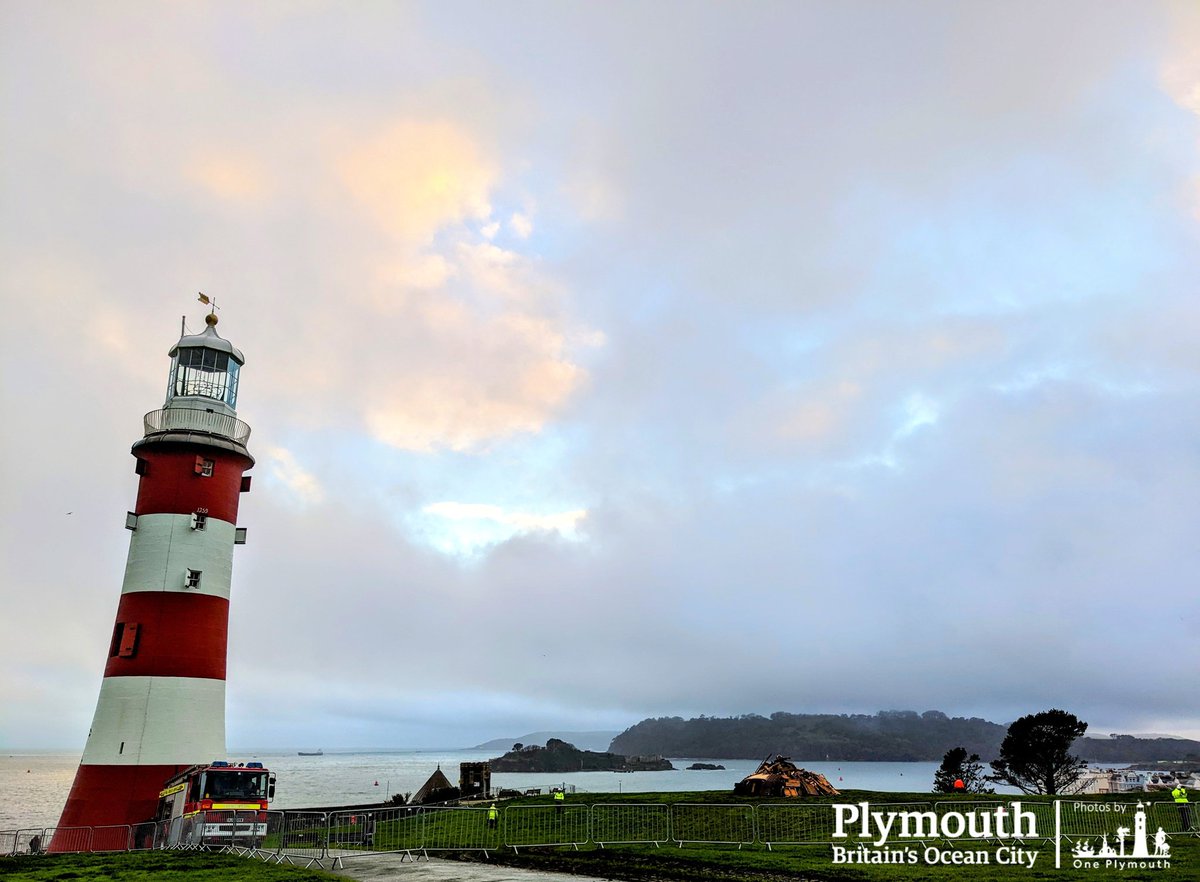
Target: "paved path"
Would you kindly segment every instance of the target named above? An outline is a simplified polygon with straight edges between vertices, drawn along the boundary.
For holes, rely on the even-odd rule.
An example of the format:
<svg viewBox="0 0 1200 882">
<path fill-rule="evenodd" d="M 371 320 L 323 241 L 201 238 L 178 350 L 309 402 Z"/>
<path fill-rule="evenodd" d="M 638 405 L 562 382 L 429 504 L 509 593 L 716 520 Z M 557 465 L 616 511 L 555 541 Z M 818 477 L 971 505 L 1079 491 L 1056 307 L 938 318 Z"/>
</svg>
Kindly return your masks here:
<svg viewBox="0 0 1200 882">
<path fill-rule="evenodd" d="M 344 862 L 344 868 L 334 871 L 358 882 L 456 882 L 580 882 L 587 877 L 570 874 L 513 868 L 492 864 L 459 862 L 437 859 L 413 861 L 396 854 L 364 855 Z"/>
</svg>

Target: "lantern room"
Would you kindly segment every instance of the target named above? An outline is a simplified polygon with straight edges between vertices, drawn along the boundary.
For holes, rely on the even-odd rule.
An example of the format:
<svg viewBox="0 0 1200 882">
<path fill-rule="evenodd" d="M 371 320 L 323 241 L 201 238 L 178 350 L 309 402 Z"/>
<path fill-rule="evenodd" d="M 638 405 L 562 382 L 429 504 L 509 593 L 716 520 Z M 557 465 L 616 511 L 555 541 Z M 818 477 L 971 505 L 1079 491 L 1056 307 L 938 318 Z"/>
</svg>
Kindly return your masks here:
<svg viewBox="0 0 1200 882">
<path fill-rule="evenodd" d="M 206 318 L 206 329 L 200 334 L 183 336 L 168 353 L 172 359 L 166 402 L 166 407 L 203 405 L 205 409 L 211 409 L 213 402 L 220 402 L 231 415 L 236 409 L 239 370 L 244 363 L 243 353 L 216 333 L 217 315 L 209 314 Z"/>
</svg>

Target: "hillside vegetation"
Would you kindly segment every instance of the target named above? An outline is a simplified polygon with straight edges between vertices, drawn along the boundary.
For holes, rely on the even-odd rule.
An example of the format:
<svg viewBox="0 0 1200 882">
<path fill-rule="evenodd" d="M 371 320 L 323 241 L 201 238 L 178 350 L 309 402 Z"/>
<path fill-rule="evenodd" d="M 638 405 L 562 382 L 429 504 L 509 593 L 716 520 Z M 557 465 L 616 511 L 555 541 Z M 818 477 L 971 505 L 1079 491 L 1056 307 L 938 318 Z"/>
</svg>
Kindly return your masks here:
<svg viewBox="0 0 1200 882">
<path fill-rule="evenodd" d="M 883 761 L 940 761 L 947 751 L 958 746 L 989 760 L 997 755 L 1008 726 L 977 718 L 951 717 L 935 709 L 920 714 L 914 711 L 884 711 L 871 715 L 799 714 L 777 712 L 768 717 L 753 714 L 724 718 L 702 716 L 687 720 L 670 717 L 643 720 L 614 738 L 609 750 L 622 754 L 655 754 L 674 757 L 760 759 L 778 752 L 798 760 Z M 1100 762 L 1126 762 L 1200 759 L 1200 742 L 1186 739 L 1156 738 L 1145 739 L 1120 734 L 1109 739 L 1079 738 L 1072 751 L 1083 758 Z"/>
<path fill-rule="evenodd" d="M 492 772 L 524 772 L 553 773 L 588 771 L 649 771 L 674 769 L 670 762 L 659 757 L 626 756 L 608 752 L 604 753 L 580 750 L 574 745 L 551 737 L 544 746 L 515 744 L 513 749 L 502 756 L 489 760 Z"/>
</svg>

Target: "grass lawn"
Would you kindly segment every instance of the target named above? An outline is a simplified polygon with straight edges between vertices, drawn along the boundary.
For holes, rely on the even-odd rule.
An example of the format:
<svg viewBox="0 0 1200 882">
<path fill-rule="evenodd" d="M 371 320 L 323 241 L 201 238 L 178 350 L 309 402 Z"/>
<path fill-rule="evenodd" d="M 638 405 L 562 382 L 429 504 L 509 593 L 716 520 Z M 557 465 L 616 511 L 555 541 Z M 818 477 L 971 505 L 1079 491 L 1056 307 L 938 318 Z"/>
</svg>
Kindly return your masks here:
<svg viewBox="0 0 1200 882">
<path fill-rule="evenodd" d="M 996 866 L 994 850 L 988 848 L 993 864 L 966 866 L 894 865 L 832 865 L 830 846 L 781 847 L 769 852 L 758 846 L 752 848 L 672 847 L 619 846 L 602 849 L 587 847 L 577 851 L 566 849 L 523 849 L 515 856 L 511 850 L 492 853 L 488 860 L 506 865 L 629 880 L 720 880 L 724 882 L 765 882 L 800 879 L 845 882 L 889 882 L 916 879 L 998 882 L 1010 880 L 1092 880 L 1096 882 L 1110 877 L 1126 880 L 1200 880 L 1200 840 L 1176 838 L 1172 843 L 1171 867 L 1167 869 L 1123 870 L 1108 868 L 1073 870 L 1070 858 L 1064 853 L 1062 870 L 1054 869 L 1053 844 L 1027 846 L 1040 852 L 1033 868 Z M 484 860 L 478 853 L 446 854 L 460 860 Z"/>
<path fill-rule="evenodd" d="M 561 814 L 546 796 L 504 801 L 503 830 L 486 827 L 486 812 L 454 810 L 430 813 L 422 819 L 402 813 L 379 821 L 373 848 L 385 850 L 430 848 L 437 857 L 640 882 L 775 882 L 779 880 L 821 880 L 825 882 L 896 882 L 915 879 L 1003 882 L 1010 880 L 1200 880 L 1200 837 L 1176 835 L 1170 839 L 1170 867 L 1137 869 L 1118 866 L 1075 868 L 1068 842 L 1063 844 L 1063 869 L 1054 869 L 1054 842 L 957 841 L 953 844 L 891 839 L 884 847 L 915 850 L 917 863 L 834 864 L 831 845 L 776 845 L 770 850 L 760 842 L 742 846 L 690 843 L 680 847 L 670 842 L 664 825 L 668 804 L 681 804 L 671 810 L 675 831 L 691 830 L 680 838 L 737 840 L 737 819 L 744 820 L 754 804 L 759 836 L 771 829 L 787 834 L 778 800 L 760 800 L 719 792 L 635 794 L 571 794 Z M 0 876 L 5 880 L 166 880 L 170 882 L 199 882 L 345 878 L 287 865 L 267 864 L 257 859 L 201 852 L 147 852 L 121 855 L 77 855 L 0 858 Z M 791 804 L 788 811 L 816 803 L 870 803 L 873 811 L 892 803 L 921 807 L 961 801 L 925 793 L 887 794 L 850 791 L 837 796 Z M 1119 805 L 1138 801 L 1138 793 L 1075 800 L 1079 817 L 1096 819 L 1095 830 L 1113 834 L 1130 816 L 1118 814 Z M 663 844 L 558 847 L 537 846 L 503 847 L 500 842 L 585 842 L 605 837 L 656 840 Z M 1053 819 L 1053 807 L 1047 797 L 1019 797 L 1024 811 L 1038 814 L 1038 835 L 1052 835 L 1045 819 Z M 364 844 L 348 824 L 329 830 L 335 848 L 355 851 Z M 927 845 L 946 855 L 980 854 L 979 862 L 968 865 L 926 863 Z M 1016 848 L 1039 852 L 1032 867 L 999 863 Z M 291 837 L 310 846 L 324 841 L 325 827 L 291 831 Z M 1155 804 L 1152 823 L 1179 829 L 1173 808 Z M 819 827 L 791 837 L 802 842 L 825 838 L 833 827 Z M 690 817 L 687 803 L 723 806 Z M 353 858 L 366 866 L 373 859 L 366 854 Z M 1064 803 L 1064 832 L 1070 833 Z M 471 845 L 479 851 L 454 851 Z M 815 812 L 828 820 L 833 812 Z M 1095 841 L 1090 831 L 1081 838 Z"/>
<path fill-rule="evenodd" d="M 681 848 L 672 844 L 654 845 L 583 846 L 577 851 L 570 847 L 502 849 L 490 853 L 488 860 L 506 865 L 628 880 L 754 882 L 794 879 L 867 882 L 918 879 L 999 882 L 1003 880 L 1101 880 L 1107 876 L 1128 880 L 1200 880 L 1200 837 L 1172 836 L 1170 868 L 1124 869 L 1103 866 L 1075 869 L 1069 844 L 1063 843 L 1062 869 L 1054 869 L 1054 842 L 1036 841 L 1018 846 L 1026 852 L 1038 851 L 1033 867 L 999 865 L 996 843 L 977 848 L 974 843 L 925 843 L 943 852 L 986 852 L 988 862 L 970 865 L 930 865 L 924 861 L 924 843 L 910 846 L 918 852 L 917 864 L 834 865 L 831 845 L 775 846 L 771 851 L 761 844 L 741 847 L 688 844 Z M 640 803 L 716 803 L 747 804 L 771 802 L 727 793 L 699 792 L 691 793 L 613 794 L 577 794 L 570 798 L 575 804 Z M 808 802 L 843 803 L 872 802 L 872 809 L 881 809 L 885 803 L 955 802 L 959 799 L 926 793 L 883 793 L 853 791 Z M 1138 794 L 1084 797 L 1085 802 L 1129 803 L 1138 801 Z M 1019 799 L 1026 808 L 1051 801 L 1045 797 L 1000 797 L 1005 801 Z M 476 861 L 485 859 L 476 851 L 444 854 L 456 860 Z M 510 801 L 507 805 L 546 804 L 545 797 Z M 1051 806 L 1041 806 L 1050 816 Z"/>
<path fill-rule="evenodd" d="M 118 879 L 133 882 L 217 882 L 275 882 L 279 880 L 346 880 L 332 874 L 287 865 L 267 864 L 260 860 L 233 855 L 199 852 L 155 851 L 126 854 L 98 855 L 85 854 L 0 857 L 0 877 L 7 882 L 50 882 L 56 880 L 83 882 Z"/>
</svg>

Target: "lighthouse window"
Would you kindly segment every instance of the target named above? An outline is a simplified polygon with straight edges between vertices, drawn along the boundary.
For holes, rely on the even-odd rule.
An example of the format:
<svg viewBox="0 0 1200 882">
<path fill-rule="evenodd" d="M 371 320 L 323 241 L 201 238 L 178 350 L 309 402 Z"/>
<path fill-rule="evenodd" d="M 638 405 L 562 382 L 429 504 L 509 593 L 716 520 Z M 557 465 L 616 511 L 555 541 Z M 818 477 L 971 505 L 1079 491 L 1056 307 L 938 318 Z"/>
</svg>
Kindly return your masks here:
<svg viewBox="0 0 1200 882">
<path fill-rule="evenodd" d="M 214 461 L 197 455 L 195 462 L 194 470 L 196 474 L 205 477 L 212 477 L 214 468 Z"/>
<path fill-rule="evenodd" d="M 200 396 L 225 401 L 234 407 L 236 403 L 238 364 L 226 353 L 202 347 L 179 349 L 173 368 L 172 388 L 174 396 Z"/>
<path fill-rule="evenodd" d="M 184 587 L 188 589 L 199 589 L 201 584 L 202 571 L 187 569 Z"/>
<path fill-rule="evenodd" d="M 129 658 L 136 655 L 140 626 L 136 623 L 117 622 L 115 626 L 109 653 L 110 657 L 117 656 Z"/>
<path fill-rule="evenodd" d="M 206 513 L 196 512 L 191 515 L 191 529 L 202 531 L 206 529 L 208 516 Z"/>
<path fill-rule="evenodd" d="M 118 621 L 115 625 L 110 648 L 109 656 L 113 657 L 117 655 L 120 648 L 125 627 L 125 623 Z"/>
<path fill-rule="evenodd" d="M 228 383 L 225 398 L 226 403 L 231 407 L 236 407 L 239 367 L 236 361 L 230 360 L 228 370 Z"/>
</svg>

